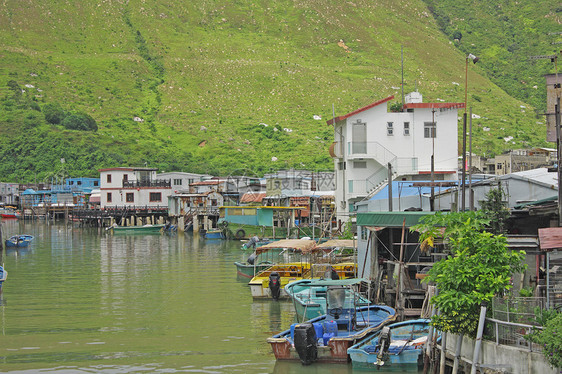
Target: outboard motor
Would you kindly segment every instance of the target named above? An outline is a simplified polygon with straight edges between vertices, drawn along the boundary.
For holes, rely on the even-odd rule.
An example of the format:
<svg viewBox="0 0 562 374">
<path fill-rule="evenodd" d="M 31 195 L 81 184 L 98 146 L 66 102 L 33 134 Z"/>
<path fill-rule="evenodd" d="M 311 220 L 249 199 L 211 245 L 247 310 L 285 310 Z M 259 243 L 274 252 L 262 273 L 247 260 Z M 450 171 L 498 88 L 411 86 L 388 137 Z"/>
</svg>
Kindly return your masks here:
<svg viewBox="0 0 562 374">
<path fill-rule="evenodd" d="M 255 252 L 253 253 L 248 257 L 247 262 L 248 264 L 253 265 L 254 265 L 256 257 L 257 257 L 256 253 Z"/>
<path fill-rule="evenodd" d="M 272 272 L 269 276 L 269 290 L 270 288 L 271 295 L 274 300 L 278 300 L 280 296 L 281 286 L 280 275 L 276 272 Z"/>
<path fill-rule="evenodd" d="M 388 356 L 388 350 L 390 345 L 391 339 L 391 332 L 390 327 L 386 326 L 381 330 L 378 341 L 377 345 L 375 348 L 375 352 L 377 352 L 377 360 L 375 363 L 378 367 L 383 366 L 385 362 L 384 363 L 385 356 Z"/>
<path fill-rule="evenodd" d="M 315 330 L 313 324 L 309 323 L 302 324 L 295 325 L 294 336 L 294 346 L 303 365 L 309 365 L 314 362 L 317 358 L 317 339 Z"/>
</svg>

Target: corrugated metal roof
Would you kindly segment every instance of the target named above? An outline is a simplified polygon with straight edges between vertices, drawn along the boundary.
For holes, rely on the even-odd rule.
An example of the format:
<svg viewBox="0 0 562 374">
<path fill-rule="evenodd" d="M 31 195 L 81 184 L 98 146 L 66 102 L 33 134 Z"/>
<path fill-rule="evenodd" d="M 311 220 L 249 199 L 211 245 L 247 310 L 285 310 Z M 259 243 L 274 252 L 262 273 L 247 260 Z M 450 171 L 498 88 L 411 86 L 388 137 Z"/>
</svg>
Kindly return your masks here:
<svg viewBox="0 0 562 374">
<path fill-rule="evenodd" d="M 539 237 L 539 241 L 541 250 L 547 250 L 558 249 L 562 248 L 562 227 L 553 227 L 549 228 L 542 228 L 538 230 Z"/>
<path fill-rule="evenodd" d="M 255 192 L 247 192 L 241 197 L 240 202 L 243 203 L 261 203 L 264 198 L 266 197 L 266 193 L 264 192 L 257 193 Z"/>
</svg>

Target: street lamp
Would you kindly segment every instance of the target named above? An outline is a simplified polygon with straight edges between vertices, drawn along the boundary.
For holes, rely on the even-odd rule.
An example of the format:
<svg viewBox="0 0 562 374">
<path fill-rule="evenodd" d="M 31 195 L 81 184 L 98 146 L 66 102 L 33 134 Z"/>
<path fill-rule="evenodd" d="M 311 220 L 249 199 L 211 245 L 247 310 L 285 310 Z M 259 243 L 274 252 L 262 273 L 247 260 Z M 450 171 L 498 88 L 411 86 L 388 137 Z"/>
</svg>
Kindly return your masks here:
<svg viewBox="0 0 562 374">
<path fill-rule="evenodd" d="M 467 121 L 467 105 L 468 83 L 468 69 L 469 61 L 472 61 L 474 64 L 479 61 L 478 57 L 470 53 L 466 56 L 465 63 L 465 94 L 463 122 L 463 133 L 462 156 L 462 174 L 461 189 L 462 211 L 465 211 L 466 205 L 465 198 L 466 176 L 466 143 Z"/>
</svg>

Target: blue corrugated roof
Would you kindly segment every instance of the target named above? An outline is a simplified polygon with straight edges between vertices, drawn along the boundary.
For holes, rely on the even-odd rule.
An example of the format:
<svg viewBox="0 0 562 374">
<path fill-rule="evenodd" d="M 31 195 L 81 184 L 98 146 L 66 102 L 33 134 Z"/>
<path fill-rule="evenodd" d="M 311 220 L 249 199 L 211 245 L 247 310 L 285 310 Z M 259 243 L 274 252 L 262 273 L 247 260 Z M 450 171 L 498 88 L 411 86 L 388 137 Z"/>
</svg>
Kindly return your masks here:
<svg viewBox="0 0 562 374">
<path fill-rule="evenodd" d="M 431 194 L 431 187 L 427 186 L 420 187 L 414 187 L 413 184 L 416 183 L 430 183 L 430 181 L 392 181 L 392 192 L 393 198 L 412 196 L 419 196 L 419 194 Z M 370 200 L 375 200 L 388 199 L 388 186 L 385 186 L 382 190 L 372 197 Z M 435 193 L 441 192 L 457 187 L 435 187 Z M 458 183 L 458 181 L 455 180 L 451 181 L 439 181 L 437 182 L 454 183 Z"/>
</svg>

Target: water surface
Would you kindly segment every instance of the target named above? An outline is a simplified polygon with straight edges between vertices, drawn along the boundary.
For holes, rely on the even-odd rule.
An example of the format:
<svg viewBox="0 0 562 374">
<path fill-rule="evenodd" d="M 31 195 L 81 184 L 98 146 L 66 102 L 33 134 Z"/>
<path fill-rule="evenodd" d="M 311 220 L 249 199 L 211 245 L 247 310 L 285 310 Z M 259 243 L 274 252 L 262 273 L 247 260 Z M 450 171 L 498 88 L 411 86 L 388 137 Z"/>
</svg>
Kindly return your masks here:
<svg viewBox="0 0 562 374">
<path fill-rule="evenodd" d="M 43 221 L 27 222 L 4 220 L 2 224 L 4 238 L 21 233 L 35 235 L 35 240 L 28 249 L 8 249 L 3 252 L 1 261 L 10 275 L 4 284 L 0 301 L 0 371 L 10 373 L 330 373 L 352 373 L 351 365 L 314 365 L 304 367 L 298 363 L 276 362 L 266 338 L 289 327 L 295 320 L 291 302 L 253 301 L 246 280 L 238 279 L 233 262 L 248 257 L 238 241 L 205 240 L 197 235 L 185 234 L 139 235 L 107 233 L 103 230 Z"/>
</svg>

